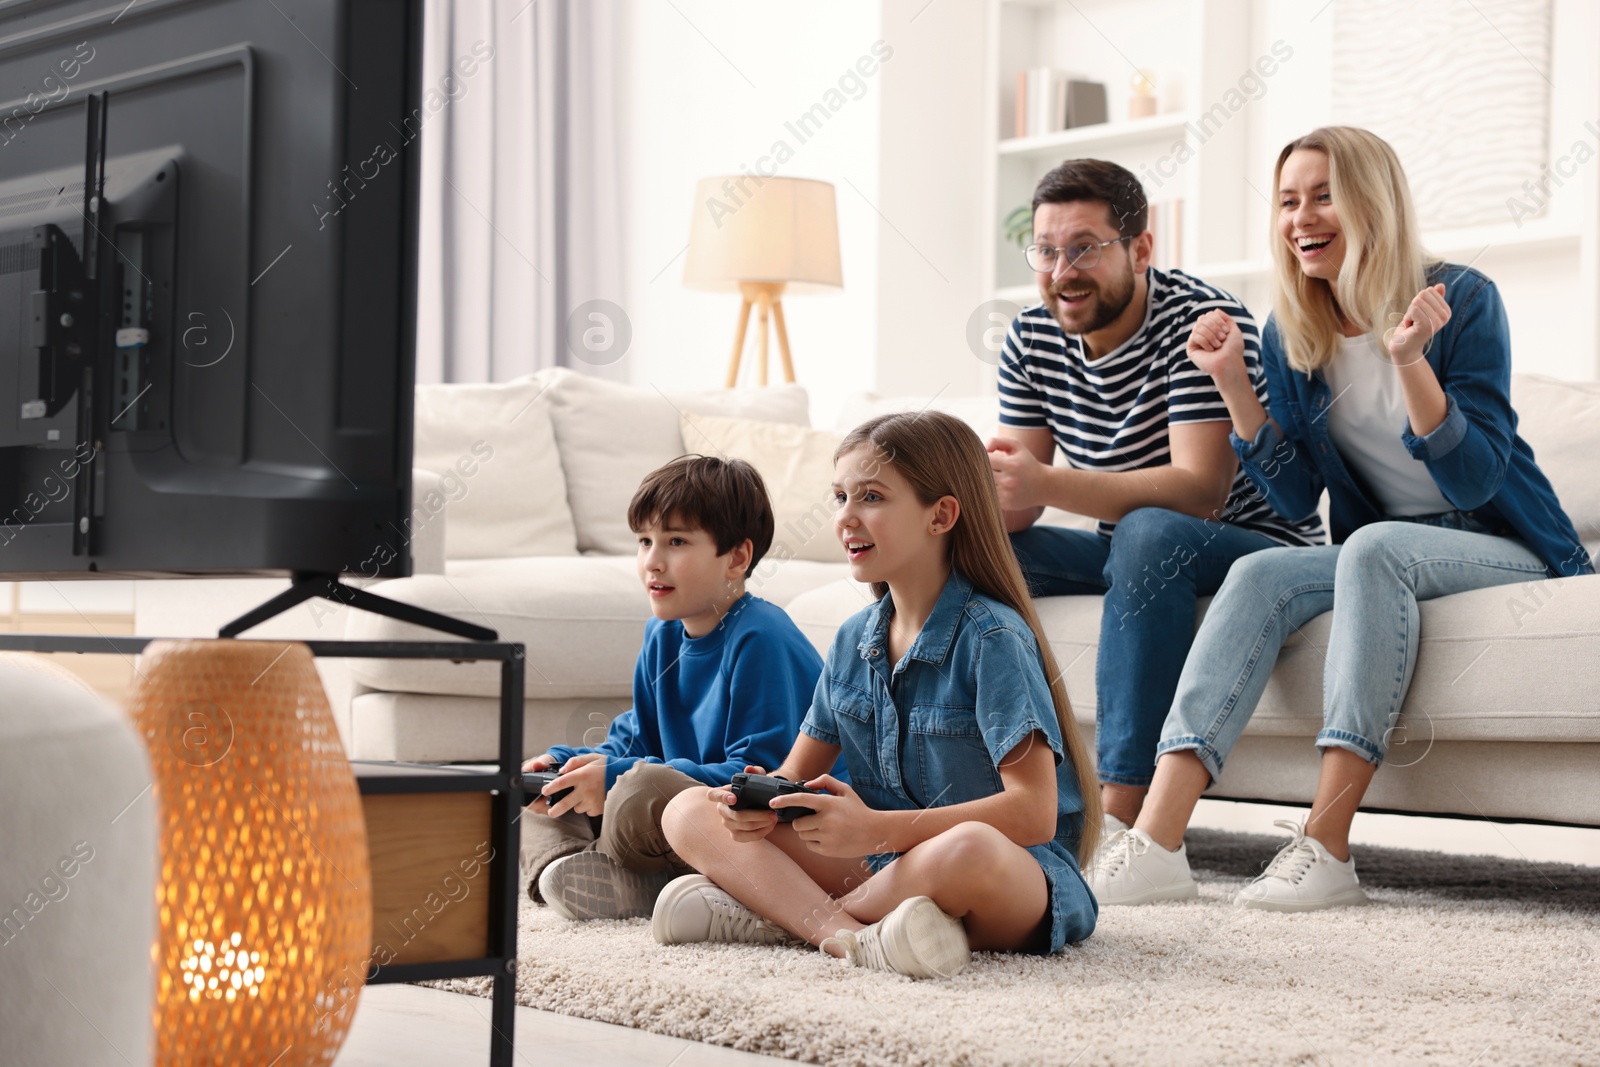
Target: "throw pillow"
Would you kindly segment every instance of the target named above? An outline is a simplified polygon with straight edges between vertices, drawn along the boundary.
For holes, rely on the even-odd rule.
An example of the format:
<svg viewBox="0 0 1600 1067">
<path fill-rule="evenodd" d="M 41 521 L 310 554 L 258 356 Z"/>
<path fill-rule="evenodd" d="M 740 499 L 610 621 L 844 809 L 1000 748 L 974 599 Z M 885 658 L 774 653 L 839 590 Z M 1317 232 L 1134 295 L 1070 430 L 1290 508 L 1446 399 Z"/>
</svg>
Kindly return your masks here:
<svg viewBox="0 0 1600 1067">
<path fill-rule="evenodd" d="M 547 396 L 548 375 L 533 375 L 510 383 L 419 385 L 416 390 L 414 464 L 442 476 L 437 493 L 427 493 L 413 501 L 413 528 L 446 507 L 445 552 L 448 559 L 468 559 L 576 555 L 576 535 Z"/>
<path fill-rule="evenodd" d="M 1593 556 L 1600 548 L 1600 479 L 1595 478 L 1595 433 L 1600 424 L 1600 383 L 1568 381 L 1541 375 L 1513 374 L 1511 384 L 1512 401 L 1518 417 L 1517 432 L 1533 450 L 1537 464 L 1549 480 L 1579 536 Z"/>
<path fill-rule="evenodd" d="M 842 563 L 846 560 L 833 529 L 835 507 L 830 488 L 834 469 L 833 456 L 842 439 L 839 434 L 775 422 L 685 413 L 682 417 L 682 434 L 688 451 L 745 460 L 754 466 L 765 481 L 774 512 L 775 534 L 767 557 L 777 560 L 793 558 L 818 562 Z"/>
<path fill-rule="evenodd" d="M 637 547 L 626 520 L 627 507 L 644 475 L 686 451 L 680 421 L 683 412 L 773 420 L 804 426 L 809 422 L 807 395 L 799 385 L 693 393 L 664 392 L 653 386 L 635 387 L 562 369 L 552 372 L 549 400 L 579 551 L 632 556 Z"/>
</svg>

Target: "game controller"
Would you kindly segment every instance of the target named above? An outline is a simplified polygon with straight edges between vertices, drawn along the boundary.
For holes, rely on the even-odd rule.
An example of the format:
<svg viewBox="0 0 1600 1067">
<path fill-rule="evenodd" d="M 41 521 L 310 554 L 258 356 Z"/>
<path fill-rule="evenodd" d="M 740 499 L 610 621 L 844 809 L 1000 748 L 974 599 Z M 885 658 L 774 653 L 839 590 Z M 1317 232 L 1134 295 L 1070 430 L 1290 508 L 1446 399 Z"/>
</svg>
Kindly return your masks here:
<svg viewBox="0 0 1600 1067">
<path fill-rule="evenodd" d="M 782 778 L 769 775 L 742 772 L 733 775 L 729 788 L 735 797 L 734 809 L 739 810 L 768 810 L 776 813 L 781 821 L 791 821 L 796 818 L 815 814 L 815 809 L 799 806 L 789 806 L 779 809 L 769 808 L 769 802 L 776 797 L 795 794 L 824 795 L 819 791 L 808 789 L 802 785 Z"/>
<path fill-rule="evenodd" d="M 524 804 L 529 805 L 542 798 L 550 805 L 554 805 L 572 792 L 572 787 L 568 787 L 548 796 L 542 796 L 542 789 L 557 779 L 561 774 L 560 766 L 541 771 L 528 772 L 523 775 L 523 780 L 525 793 Z"/>
</svg>

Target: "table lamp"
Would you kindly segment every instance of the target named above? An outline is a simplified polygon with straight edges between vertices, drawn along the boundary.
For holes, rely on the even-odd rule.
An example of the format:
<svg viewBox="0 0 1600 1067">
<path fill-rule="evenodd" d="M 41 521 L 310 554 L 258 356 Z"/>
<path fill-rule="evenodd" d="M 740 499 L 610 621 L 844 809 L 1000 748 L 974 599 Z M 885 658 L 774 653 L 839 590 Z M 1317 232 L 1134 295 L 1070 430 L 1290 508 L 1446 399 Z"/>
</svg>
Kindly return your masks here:
<svg viewBox="0 0 1600 1067">
<path fill-rule="evenodd" d="M 699 289 L 742 292 L 742 304 L 725 386 L 736 386 L 752 305 L 758 309 L 759 385 L 767 385 L 768 331 L 769 315 L 775 327 L 786 382 L 795 381 L 782 304 L 783 293 L 842 287 L 835 191 L 831 183 L 808 179 L 740 175 L 704 178 L 698 182 L 683 284 Z"/>
</svg>

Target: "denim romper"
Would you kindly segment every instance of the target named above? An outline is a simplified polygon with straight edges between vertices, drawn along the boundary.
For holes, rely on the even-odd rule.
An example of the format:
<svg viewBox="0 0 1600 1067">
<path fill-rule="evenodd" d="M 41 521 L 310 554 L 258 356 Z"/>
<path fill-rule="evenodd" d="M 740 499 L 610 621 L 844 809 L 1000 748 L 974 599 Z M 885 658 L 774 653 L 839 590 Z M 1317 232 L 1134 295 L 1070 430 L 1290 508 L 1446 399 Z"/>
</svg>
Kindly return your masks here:
<svg viewBox="0 0 1600 1067">
<path fill-rule="evenodd" d="M 1075 855 L 1081 833 L 1083 800 L 1071 762 L 1064 759 L 1060 731 L 1035 638 L 1018 612 L 978 592 L 964 576 L 953 570 L 930 616 L 900 664 L 888 664 L 888 627 L 895 607 L 889 595 L 845 621 L 835 637 L 801 731 L 824 743 L 840 745 L 853 787 L 868 807 L 879 810 L 910 810 L 964 803 L 1003 791 L 998 764 L 1035 730 L 1047 738 L 1057 766 L 1057 833 L 1051 842 L 1026 849 L 1041 866 L 1049 886 L 1051 920 L 1048 952 L 1091 935 L 1099 907 L 1082 878 Z M 883 853 L 866 858 L 875 873 L 892 862 L 899 853 Z"/>
</svg>

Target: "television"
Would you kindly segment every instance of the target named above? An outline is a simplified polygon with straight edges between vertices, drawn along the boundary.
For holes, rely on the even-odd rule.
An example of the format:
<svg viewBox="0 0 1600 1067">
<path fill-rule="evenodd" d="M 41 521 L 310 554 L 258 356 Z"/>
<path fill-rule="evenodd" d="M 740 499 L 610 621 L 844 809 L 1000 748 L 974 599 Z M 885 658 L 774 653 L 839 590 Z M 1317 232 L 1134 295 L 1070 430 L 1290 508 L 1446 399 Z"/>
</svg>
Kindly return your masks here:
<svg viewBox="0 0 1600 1067">
<path fill-rule="evenodd" d="M 30 0 L 0 6 L 0 159 L 0 578 L 197 575 L 398 576 L 408 575 L 418 216 L 422 0 Z"/>
</svg>

